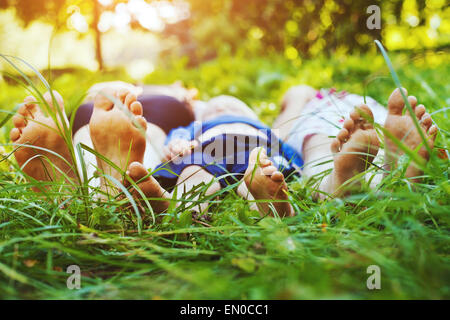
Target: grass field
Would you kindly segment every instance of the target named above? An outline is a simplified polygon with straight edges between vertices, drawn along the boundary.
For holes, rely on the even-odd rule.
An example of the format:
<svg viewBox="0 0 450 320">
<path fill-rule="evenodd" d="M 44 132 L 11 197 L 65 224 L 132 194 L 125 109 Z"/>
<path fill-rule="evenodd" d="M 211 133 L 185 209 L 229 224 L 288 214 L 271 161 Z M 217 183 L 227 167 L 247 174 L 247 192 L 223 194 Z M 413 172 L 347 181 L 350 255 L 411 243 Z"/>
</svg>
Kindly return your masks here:
<svg viewBox="0 0 450 320">
<path fill-rule="evenodd" d="M 35 194 L 10 153 L 13 149 L 8 140 L 11 121 L 0 121 L 0 141 L 3 146 L 0 172 L 0 299 L 259 299 L 382 299 L 450 299 L 450 190 L 448 160 L 442 159 L 433 152 L 422 184 L 413 185 L 403 177 L 408 159 L 404 159 L 399 169 L 386 177 L 378 188 L 343 199 L 316 201 L 312 200 L 313 184 L 318 177 L 289 181 L 290 200 L 299 215 L 289 219 L 260 218 L 232 189 L 207 199 L 211 205 L 209 213 L 201 217 L 192 217 L 189 208 L 171 209 L 161 223 L 155 223 L 149 209 L 141 217 L 133 211 L 120 209 L 125 200 L 97 203 L 84 185 L 74 191 L 66 185 L 54 182 L 51 191 L 44 194 Z M 190 86 L 197 86 L 204 99 L 220 94 L 232 94 L 244 100 L 269 124 L 278 112 L 280 98 L 285 90 L 292 85 L 304 83 L 317 87 L 334 87 L 359 94 L 371 96 L 384 105 L 395 85 L 382 54 L 375 56 L 346 56 L 299 61 L 292 65 L 281 57 L 251 58 L 240 56 L 219 58 L 188 70 L 179 62 L 157 70 L 144 81 L 150 83 L 167 83 L 180 79 Z M 397 54 L 390 57 L 402 84 L 430 110 L 440 130 L 435 149 L 448 150 L 449 140 L 450 68 L 448 52 L 411 55 Z M 51 86 L 65 96 L 67 111 L 73 110 L 91 84 L 98 81 L 116 79 L 129 80 L 124 72 L 116 71 L 97 74 L 79 70 L 50 79 Z M 26 87 L 0 82 L 0 119 L 6 119 L 27 94 Z M 82 273 L 81 290 L 68 290 L 66 267 L 74 264 L 80 266 Z M 381 270 L 381 290 L 367 290 L 367 268 L 377 264 Z M 44 87 L 35 80 L 36 85 L 42 92 Z"/>
</svg>

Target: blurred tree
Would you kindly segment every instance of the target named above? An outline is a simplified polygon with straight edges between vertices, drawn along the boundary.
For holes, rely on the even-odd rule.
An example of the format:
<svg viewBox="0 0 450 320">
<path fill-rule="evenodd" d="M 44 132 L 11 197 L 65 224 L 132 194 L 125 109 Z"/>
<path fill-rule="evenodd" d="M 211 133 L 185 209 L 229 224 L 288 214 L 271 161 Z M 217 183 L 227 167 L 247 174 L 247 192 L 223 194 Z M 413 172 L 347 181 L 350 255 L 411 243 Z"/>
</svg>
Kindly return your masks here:
<svg viewBox="0 0 450 320">
<path fill-rule="evenodd" d="M 371 45 L 370 41 L 364 42 L 359 35 L 365 35 L 377 39 L 381 39 L 381 30 L 370 30 L 365 26 L 368 15 L 366 11 L 368 4 L 364 1 L 338 0 L 233 0 L 215 1 L 191 0 L 193 19 L 202 27 L 210 20 L 223 21 L 222 17 L 229 21 L 229 25 L 222 25 L 220 31 L 233 29 L 237 40 L 246 38 L 250 30 L 257 28 L 261 34 L 261 39 L 266 50 L 282 51 L 290 45 L 304 55 L 312 54 L 319 50 L 324 50 L 330 53 L 339 47 L 354 48 L 364 51 Z M 209 41 L 216 37 L 222 38 L 218 30 L 214 29 L 215 34 L 204 34 Z M 381 0 L 372 0 L 369 4 L 381 6 Z M 232 49 L 236 49 L 240 45 L 240 41 L 235 41 L 232 45 Z"/>
<path fill-rule="evenodd" d="M 82 13 L 88 13 L 87 17 L 91 22 L 89 25 L 90 30 L 94 33 L 96 57 L 99 69 L 103 69 L 103 62 L 101 50 L 101 34 L 98 28 L 98 23 L 102 8 L 101 4 L 96 0 L 91 1 L 71 0 L 0 0 L 0 9 L 5 9 L 11 7 L 15 9 L 17 17 L 23 22 L 25 27 L 35 20 L 46 22 L 53 26 L 55 33 L 67 30 L 67 22 L 74 8 L 78 8 Z"/>
<path fill-rule="evenodd" d="M 379 0 L 363 1 L 341 0 L 188 0 L 191 6 L 194 38 L 203 58 L 211 57 L 227 47 L 234 51 L 245 45 L 245 40 L 251 38 L 259 39 L 264 54 L 274 51 L 284 51 L 287 58 L 294 58 L 298 56 L 313 56 L 321 52 L 331 55 L 337 50 L 344 52 L 364 52 L 374 48 L 373 39 L 385 40 L 392 35 L 392 31 L 397 32 L 394 36 L 395 40 L 400 37 L 399 48 L 423 48 L 424 39 L 427 40 L 427 47 L 448 46 L 448 36 L 444 34 L 449 24 L 444 22 L 449 15 L 448 0 Z M 370 5 L 378 5 L 381 9 L 381 29 L 368 29 L 366 23 L 369 16 L 366 9 Z M 435 24 L 442 20 L 440 33 L 430 30 L 430 20 L 434 15 L 442 18 L 435 18 Z M 415 37 L 413 46 L 411 41 L 412 33 Z M 417 19 L 417 24 L 411 23 Z M 435 35 L 429 36 L 430 32 Z M 415 8 L 413 13 L 411 8 Z"/>
</svg>

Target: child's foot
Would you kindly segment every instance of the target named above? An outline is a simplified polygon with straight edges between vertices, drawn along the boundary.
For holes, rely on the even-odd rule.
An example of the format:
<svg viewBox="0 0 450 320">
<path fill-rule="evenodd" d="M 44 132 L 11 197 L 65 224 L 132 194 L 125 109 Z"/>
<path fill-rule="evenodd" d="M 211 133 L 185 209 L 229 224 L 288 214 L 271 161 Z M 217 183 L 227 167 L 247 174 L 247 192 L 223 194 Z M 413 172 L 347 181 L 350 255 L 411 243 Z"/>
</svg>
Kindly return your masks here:
<svg viewBox="0 0 450 320">
<path fill-rule="evenodd" d="M 19 108 L 17 113 L 13 118 L 14 127 L 10 133 L 10 137 L 13 143 L 18 144 L 27 144 L 35 147 L 20 146 L 15 152 L 15 157 L 20 167 L 26 164 L 23 170 L 29 176 L 39 181 L 55 181 L 65 174 L 70 178 L 75 178 L 72 166 L 72 162 L 68 147 L 64 139 L 61 135 L 55 122 L 52 118 L 44 113 L 34 97 L 30 96 L 24 99 L 24 105 Z M 62 116 L 62 120 L 54 108 L 50 92 L 45 93 L 43 97 L 51 109 L 55 110 L 61 130 L 63 121 L 68 125 L 68 121 L 64 111 L 63 100 L 57 91 L 52 92 L 58 104 L 57 108 L 61 108 Z M 39 188 L 34 187 L 33 190 L 40 191 Z M 57 156 L 51 152 L 57 153 L 60 157 Z M 37 149 L 33 147 L 43 148 Z M 50 150 L 45 151 L 41 149 Z"/>
<path fill-rule="evenodd" d="M 378 152 L 379 146 L 379 140 L 376 132 L 373 126 L 373 115 L 370 109 L 366 105 L 362 105 L 353 110 L 350 115 L 350 118 L 345 120 L 343 129 L 338 134 L 335 140 L 332 142 L 331 149 L 334 155 L 334 168 L 331 176 L 332 182 L 330 191 L 335 195 L 347 194 L 351 189 L 358 188 L 360 184 L 356 181 L 345 186 L 343 184 L 356 175 L 366 170 L 369 166 Z"/>
<path fill-rule="evenodd" d="M 148 172 L 142 164 L 138 162 L 134 162 L 129 165 L 126 174 L 130 176 L 133 181 L 136 182 L 140 181 L 137 185 L 141 190 L 145 197 L 150 198 L 156 198 L 167 199 L 168 194 L 152 176 L 146 177 L 148 174 Z M 169 201 L 159 200 L 149 200 L 153 210 L 157 213 L 162 213 L 167 209 L 169 205 Z M 133 189 L 132 194 L 134 198 L 140 202 L 141 196 L 137 191 L 137 190 Z M 127 187 L 131 185 L 126 179 L 123 184 Z M 145 176 L 146 178 L 141 181 Z"/>
<path fill-rule="evenodd" d="M 268 157 L 264 148 L 260 147 L 251 151 L 249 158 L 249 165 L 244 175 L 244 180 L 250 192 L 256 200 L 288 200 L 287 191 L 287 186 L 285 182 L 283 174 L 279 171 L 276 168 Z M 293 210 L 291 206 L 288 202 L 281 202 L 275 201 L 271 203 L 280 217 L 289 216 L 293 216 Z M 272 211 L 268 202 L 257 202 L 258 207 L 264 215 L 272 212 Z"/>
<path fill-rule="evenodd" d="M 146 146 L 145 131 L 147 127 L 147 123 L 145 119 L 142 115 L 143 111 L 141 103 L 137 101 L 135 95 L 126 90 L 112 91 L 114 90 L 105 90 L 96 95 L 94 106 L 94 110 L 89 124 L 91 137 L 95 150 L 108 159 L 121 169 L 121 173 L 110 166 L 97 156 L 97 163 L 102 173 L 110 175 L 119 181 L 122 181 L 122 174 L 132 162 L 138 162 L 142 163 Z M 102 186 L 105 190 L 106 184 L 106 180 L 102 178 Z"/>
<path fill-rule="evenodd" d="M 414 124 L 411 114 L 407 112 L 403 114 L 405 104 L 400 91 L 397 87 L 390 96 L 388 103 L 388 115 L 385 122 L 385 129 L 387 130 L 406 145 L 410 150 L 416 150 L 422 144 L 417 153 L 427 161 L 429 157 L 427 149 L 423 144 L 422 139 Z M 413 96 L 409 96 L 408 100 L 418 120 L 422 131 L 431 150 L 433 147 L 437 131 L 437 127 L 432 124 L 432 120 L 430 116 L 423 105 L 417 105 L 417 99 Z M 405 154 L 394 142 L 385 136 L 386 152 L 386 166 L 388 171 L 395 166 L 399 156 Z M 412 163 L 406 170 L 406 177 L 410 178 L 420 176 L 423 172 Z M 406 97 L 407 95 L 407 90 L 403 89 Z"/>
</svg>

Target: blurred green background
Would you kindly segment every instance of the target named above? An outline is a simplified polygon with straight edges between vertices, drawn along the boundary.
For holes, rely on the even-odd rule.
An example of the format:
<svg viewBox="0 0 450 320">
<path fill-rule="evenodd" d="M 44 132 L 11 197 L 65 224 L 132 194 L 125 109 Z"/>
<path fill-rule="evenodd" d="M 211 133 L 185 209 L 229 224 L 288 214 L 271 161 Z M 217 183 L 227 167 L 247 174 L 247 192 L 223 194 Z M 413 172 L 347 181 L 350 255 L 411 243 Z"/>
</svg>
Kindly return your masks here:
<svg viewBox="0 0 450 320">
<path fill-rule="evenodd" d="M 124 68 L 132 79 L 142 80 L 160 66 L 182 58 L 189 67 L 194 67 L 209 60 L 225 55 L 245 54 L 250 57 L 281 55 L 295 66 L 300 66 L 304 58 L 313 58 L 322 55 L 376 53 L 373 39 L 380 39 L 387 49 L 399 51 L 418 51 L 447 48 L 450 42 L 450 8 L 446 0 L 366 1 L 336 0 L 246 0 L 177 0 L 173 1 L 129 0 L 0 0 L 0 52 L 21 57 L 39 69 L 47 69 L 49 61 L 53 69 L 72 68 L 82 68 L 90 70 Z M 380 6 L 381 29 L 369 30 L 366 23 L 370 15 L 367 11 L 369 5 Z"/>
</svg>

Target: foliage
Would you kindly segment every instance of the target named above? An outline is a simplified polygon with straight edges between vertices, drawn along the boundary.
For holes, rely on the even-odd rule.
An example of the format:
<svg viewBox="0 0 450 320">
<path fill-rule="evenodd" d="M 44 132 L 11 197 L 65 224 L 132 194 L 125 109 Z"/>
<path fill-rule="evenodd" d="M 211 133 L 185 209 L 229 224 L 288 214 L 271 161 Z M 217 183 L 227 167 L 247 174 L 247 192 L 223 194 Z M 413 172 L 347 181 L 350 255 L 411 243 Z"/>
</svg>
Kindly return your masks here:
<svg viewBox="0 0 450 320">
<path fill-rule="evenodd" d="M 209 57 L 227 50 L 235 52 L 241 47 L 259 45 L 259 53 L 264 54 L 276 51 L 283 52 L 288 59 L 323 54 L 331 55 L 335 53 L 375 51 L 372 44 L 374 39 L 382 40 L 391 49 L 416 49 L 449 45 L 448 33 L 450 26 L 444 21 L 450 17 L 450 8 L 446 7 L 444 1 L 406 0 L 374 1 L 324 0 L 315 1 L 307 0 L 255 0 L 241 1 L 237 0 L 215 1 L 191 0 L 193 19 L 192 27 L 195 41 L 197 41 L 197 54 L 203 57 Z M 377 5 L 381 8 L 382 30 L 369 30 L 365 24 L 370 14 L 366 12 L 369 5 Z M 431 20 L 439 15 L 441 23 L 434 30 L 431 25 Z M 415 17 L 417 21 L 412 21 L 410 17 Z"/>
</svg>

